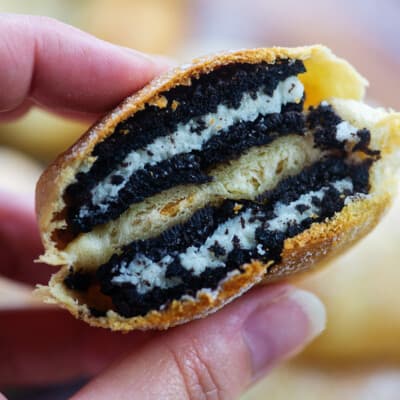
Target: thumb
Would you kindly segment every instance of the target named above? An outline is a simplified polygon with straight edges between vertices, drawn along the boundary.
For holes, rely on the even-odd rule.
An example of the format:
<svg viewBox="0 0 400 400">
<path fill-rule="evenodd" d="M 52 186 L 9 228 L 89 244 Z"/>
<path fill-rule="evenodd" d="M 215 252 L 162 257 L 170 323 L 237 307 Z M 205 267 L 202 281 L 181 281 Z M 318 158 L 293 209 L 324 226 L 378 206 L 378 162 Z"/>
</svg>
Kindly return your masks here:
<svg viewBox="0 0 400 400">
<path fill-rule="evenodd" d="M 325 311 L 321 302 L 313 294 L 285 285 L 276 285 L 256 289 L 212 316 L 159 334 L 139 351 L 130 355 L 124 360 L 98 377 L 75 395 L 74 400 L 111 399 L 233 399 L 240 395 L 246 388 L 274 365 L 298 352 L 310 341 L 323 330 L 325 323 Z"/>
</svg>

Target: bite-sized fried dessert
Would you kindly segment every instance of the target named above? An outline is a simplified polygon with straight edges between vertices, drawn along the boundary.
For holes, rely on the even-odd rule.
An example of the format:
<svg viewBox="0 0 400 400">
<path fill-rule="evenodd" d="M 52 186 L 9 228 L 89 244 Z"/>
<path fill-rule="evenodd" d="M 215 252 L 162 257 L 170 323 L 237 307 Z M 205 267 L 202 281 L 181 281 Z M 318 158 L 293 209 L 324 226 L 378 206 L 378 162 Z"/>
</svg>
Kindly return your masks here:
<svg viewBox="0 0 400 400">
<path fill-rule="evenodd" d="M 351 66 L 321 46 L 291 49 L 280 48 L 248 50 L 225 53 L 197 60 L 154 81 L 137 94 L 129 98 L 97 124 L 43 174 L 37 189 L 37 210 L 45 251 L 42 261 L 62 267 L 42 293 L 93 325 L 125 330 L 133 329 L 164 328 L 203 316 L 217 309 L 261 281 L 273 281 L 310 268 L 317 262 L 342 250 L 371 230 L 390 202 L 393 190 L 394 151 L 399 143 L 399 114 L 371 108 L 359 101 L 364 95 L 366 82 Z"/>
</svg>

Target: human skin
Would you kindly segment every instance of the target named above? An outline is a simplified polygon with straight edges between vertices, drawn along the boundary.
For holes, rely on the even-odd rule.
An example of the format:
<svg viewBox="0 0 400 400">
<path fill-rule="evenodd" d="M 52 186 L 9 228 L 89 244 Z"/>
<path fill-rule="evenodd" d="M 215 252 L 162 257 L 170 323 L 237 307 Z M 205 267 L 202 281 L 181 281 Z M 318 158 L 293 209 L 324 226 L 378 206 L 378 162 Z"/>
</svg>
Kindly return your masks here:
<svg viewBox="0 0 400 400">
<path fill-rule="evenodd" d="M 39 306 L 15 309 L 0 309 L 0 386 L 46 385 L 80 377 L 92 377 L 91 381 L 74 396 L 73 400 L 131 399 L 234 399 L 275 365 L 300 351 L 306 344 L 322 331 L 325 325 L 324 307 L 314 295 L 285 284 L 278 284 L 254 289 L 214 315 L 164 332 L 134 332 L 124 335 L 90 327 L 58 308 Z M 170 65 L 167 60 L 109 44 L 74 28 L 48 18 L 0 14 L 0 120 L 14 119 L 22 115 L 34 104 L 65 115 L 93 120 L 113 107 L 125 97 L 142 87 Z M 51 269 L 31 262 L 42 251 L 35 220 L 33 205 L 0 189 L 0 273 L 10 278 L 32 284 L 47 281 Z"/>
</svg>

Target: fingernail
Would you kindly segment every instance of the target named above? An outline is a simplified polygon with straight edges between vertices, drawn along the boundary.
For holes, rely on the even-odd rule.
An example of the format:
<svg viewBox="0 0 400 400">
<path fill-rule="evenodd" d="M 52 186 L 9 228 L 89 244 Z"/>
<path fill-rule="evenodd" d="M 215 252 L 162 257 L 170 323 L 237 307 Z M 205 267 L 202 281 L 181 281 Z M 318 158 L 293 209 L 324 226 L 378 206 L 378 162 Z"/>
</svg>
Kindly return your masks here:
<svg viewBox="0 0 400 400">
<path fill-rule="evenodd" d="M 325 327 L 326 315 L 324 306 L 316 296 L 304 290 L 296 289 L 286 295 L 259 307 L 247 318 L 243 326 L 243 338 L 249 349 L 253 370 L 253 375 L 255 380 L 277 362 L 297 353 L 308 343 L 322 332 Z"/>
<path fill-rule="evenodd" d="M 175 59 L 174 58 L 162 55 L 155 54 L 151 54 L 150 56 L 154 62 L 161 63 L 171 68 L 176 66 L 179 65 L 178 61 Z"/>
<path fill-rule="evenodd" d="M 149 61 L 158 66 L 163 70 L 177 66 L 177 61 L 172 58 L 163 55 L 155 54 L 149 54 L 137 51 L 137 50 L 129 48 L 130 47 L 118 46 L 126 52 L 133 56 L 142 58 Z"/>
</svg>

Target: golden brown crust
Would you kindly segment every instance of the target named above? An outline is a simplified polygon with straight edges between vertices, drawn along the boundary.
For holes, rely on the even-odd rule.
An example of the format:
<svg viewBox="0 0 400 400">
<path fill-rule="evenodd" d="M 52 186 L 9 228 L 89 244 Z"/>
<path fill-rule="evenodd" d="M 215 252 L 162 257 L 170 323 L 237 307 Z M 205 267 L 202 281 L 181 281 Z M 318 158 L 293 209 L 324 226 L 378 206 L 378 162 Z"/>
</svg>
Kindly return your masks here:
<svg viewBox="0 0 400 400">
<path fill-rule="evenodd" d="M 37 290 L 49 302 L 56 302 L 91 325 L 125 331 L 133 329 L 164 329 L 212 313 L 259 282 L 270 282 L 309 269 L 323 259 L 334 256 L 362 237 L 374 227 L 390 203 L 391 194 L 387 187 L 391 175 L 384 172 L 387 166 L 380 161 L 373 167 L 371 196 L 350 203 L 339 213 L 324 223 L 313 224 L 311 228 L 293 238 L 285 240 L 281 263 L 273 266 L 264 265 L 257 261 L 247 265 L 243 274 L 233 275 L 226 279 L 215 292 L 200 292 L 195 300 L 174 301 L 162 311 L 152 311 L 143 317 L 125 318 L 112 311 L 108 312 L 106 317 L 94 318 L 86 305 L 79 302 L 76 293 L 67 290 L 63 281 L 68 272 L 69 259 L 62 251 L 58 250 L 51 238 L 52 231 L 64 222 L 52 222 L 53 216 L 63 208 L 61 192 L 72 181 L 76 170 L 88 156 L 96 144 L 112 132 L 116 124 L 143 107 L 145 103 L 152 102 L 164 106 L 164 102 L 159 93 L 179 84 L 187 84 L 191 77 L 210 71 L 217 66 L 239 61 L 244 62 L 274 62 L 276 58 L 287 57 L 304 60 L 307 68 L 310 72 L 299 77 L 304 83 L 309 105 L 333 97 L 359 100 L 363 97 L 366 82 L 350 65 L 332 55 L 329 50 L 321 46 L 290 49 L 278 48 L 249 50 L 222 54 L 197 60 L 192 64 L 171 72 L 155 81 L 138 93 L 127 99 L 119 107 L 93 127 L 70 149 L 56 160 L 43 175 L 37 186 L 37 210 L 42 237 L 46 251 L 44 259 L 47 263 L 64 266 L 52 278 L 48 287 L 42 287 Z M 397 131 L 400 123 L 398 114 L 391 121 L 384 121 L 393 117 L 383 112 L 372 126 L 382 124 L 383 136 L 376 140 L 376 146 L 388 153 L 399 136 L 386 131 Z"/>
</svg>

